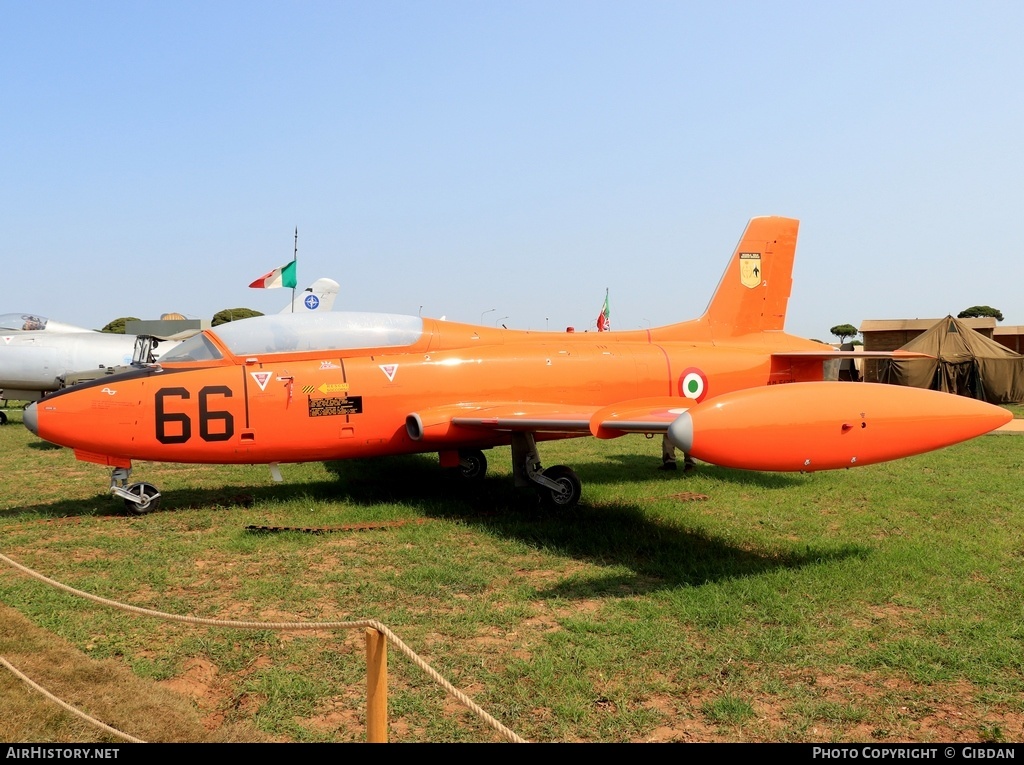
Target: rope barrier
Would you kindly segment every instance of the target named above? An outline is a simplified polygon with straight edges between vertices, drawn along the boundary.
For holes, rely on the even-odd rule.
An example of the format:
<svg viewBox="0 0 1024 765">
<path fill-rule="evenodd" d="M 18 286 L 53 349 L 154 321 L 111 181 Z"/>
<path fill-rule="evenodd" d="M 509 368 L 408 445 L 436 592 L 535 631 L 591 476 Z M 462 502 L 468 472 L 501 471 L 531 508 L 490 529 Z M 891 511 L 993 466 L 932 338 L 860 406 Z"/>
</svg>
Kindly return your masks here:
<svg viewBox="0 0 1024 765">
<path fill-rule="evenodd" d="M 71 713 L 113 735 L 132 743 L 146 743 L 145 741 L 131 736 L 111 727 L 75 708 L 63 701 L 36 683 L 15 667 L 4 657 L 0 657 L 0 663 L 25 683 L 52 701 Z"/>
<path fill-rule="evenodd" d="M 528 743 L 486 712 L 462 692 L 456 688 L 413 651 L 387 627 L 379 621 L 370 619 L 332 622 L 262 622 L 222 620 L 176 615 L 122 603 L 79 590 L 45 576 L 1 554 L 0 560 L 24 574 L 70 594 L 110 607 L 129 612 L 160 619 L 184 623 L 238 629 L 265 629 L 287 631 L 353 629 L 374 629 L 384 635 L 388 642 L 404 655 L 454 698 L 474 713 L 490 727 L 508 740 L 515 743 Z"/>
</svg>

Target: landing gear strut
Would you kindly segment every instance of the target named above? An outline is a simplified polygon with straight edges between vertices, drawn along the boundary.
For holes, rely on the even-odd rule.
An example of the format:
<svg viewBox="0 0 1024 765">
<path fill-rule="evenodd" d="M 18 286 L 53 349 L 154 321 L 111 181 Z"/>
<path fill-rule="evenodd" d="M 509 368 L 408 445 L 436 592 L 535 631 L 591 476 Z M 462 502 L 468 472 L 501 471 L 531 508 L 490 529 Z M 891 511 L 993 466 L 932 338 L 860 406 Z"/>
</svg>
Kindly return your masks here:
<svg viewBox="0 0 1024 765">
<path fill-rule="evenodd" d="M 142 482 L 128 483 L 132 468 L 115 468 L 112 473 L 110 488 L 111 493 L 123 499 L 127 510 L 138 515 L 146 514 L 155 510 L 159 507 L 160 493 L 154 485 Z"/>
<path fill-rule="evenodd" d="M 541 501 L 548 507 L 554 509 L 571 509 L 577 505 L 581 496 L 581 483 L 575 472 L 567 466 L 558 465 L 543 470 L 533 433 L 514 432 L 512 436 L 512 457 L 515 486 L 535 486 L 540 494 Z"/>
</svg>

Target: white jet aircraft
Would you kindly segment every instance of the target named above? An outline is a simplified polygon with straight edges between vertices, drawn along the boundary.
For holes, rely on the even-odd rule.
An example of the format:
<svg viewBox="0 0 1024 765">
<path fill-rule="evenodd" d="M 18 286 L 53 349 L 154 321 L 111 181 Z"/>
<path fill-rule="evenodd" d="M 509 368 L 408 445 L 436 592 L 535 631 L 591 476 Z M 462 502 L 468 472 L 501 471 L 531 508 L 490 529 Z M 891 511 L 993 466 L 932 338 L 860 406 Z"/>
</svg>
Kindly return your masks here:
<svg viewBox="0 0 1024 765">
<path fill-rule="evenodd" d="M 143 336 L 105 333 L 55 321 L 35 314 L 12 313 L 0 315 L 0 401 L 38 401 L 49 393 L 61 389 L 72 382 L 81 382 L 131 364 L 151 362 L 185 338 L 179 337 L 153 339 Z M 327 312 L 331 310 L 339 289 L 339 283 L 329 278 L 321 278 L 298 294 L 280 313 Z M 7 421 L 6 413 L 0 410 L 0 426 Z"/>
</svg>

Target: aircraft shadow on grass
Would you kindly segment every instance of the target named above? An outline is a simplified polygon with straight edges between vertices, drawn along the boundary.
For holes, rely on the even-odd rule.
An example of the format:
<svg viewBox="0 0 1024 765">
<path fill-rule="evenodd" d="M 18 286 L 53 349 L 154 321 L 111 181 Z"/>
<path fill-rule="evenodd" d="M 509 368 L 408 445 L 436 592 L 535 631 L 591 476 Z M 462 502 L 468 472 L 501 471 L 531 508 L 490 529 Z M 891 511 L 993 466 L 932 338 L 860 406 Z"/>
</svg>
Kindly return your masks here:
<svg viewBox="0 0 1024 765">
<path fill-rule="evenodd" d="M 588 598 L 604 596 L 616 597 L 761 574 L 867 555 L 870 549 L 860 545 L 812 546 L 798 552 L 757 552 L 703 532 L 665 523 L 647 515 L 639 505 L 626 502 L 586 505 L 560 512 L 543 507 L 534 491 L 514 488 L 506 475 L 469 482 L 439 469 L 436 460 L 422 455 L 405 456 L 323 463 L 337 481 L 173 490 L 164 496 L 159 513 L 218 507 L 227 513 L 267 502 L 287 501 L 299 495 L 320 501 L 338 501 L 366 507 L 386 502 L 403 505 L 422 517 L 458 521 L 496 537 L 515 540 L 536 548 L 557 550 L 571 558 L 630 569 L 632 574 L 616 574 L 558 584 L 538 594 L 543 597 Z M 126 511 L 121 501 L 103 492 L 88 498 L 63 500 L 0 511 L 0 518 L 15 519 L 21 515 L 49 520 L 86 517 L 126 516 L 126 520 L 139 517 Z M 721 479 L 784 488 L 795 478 L 701 466 Z M 611 472 L 628 480 L 628 464 L 609 471 L 605 460 L 580 464 L 580 474 L 597 483 Z M 664 491 L 666 484 L 652 477 L 652 496 Z M 650 462 L 644 458 L 628 454 L 622 462 Z M 680 515 L 688 512 L 689 503 L 680 502 Z M 304 515 L 304 526 L 316 526 Z M 686 480 L 676 481 L 684 491 Z"/>
<path fill-rule="evenodd" d="M 408 456 L 323 463 L 338 480 L 297 484 L 227 485 L 215 488 L 186 488 L 170 491 L 158 512 L 186 512 L 197 509 L 218 509 L 228 513 L 266 503 L 287 502 L 301 496 L 324 502 L 344 502 L 362 507 L 384 503 L 401 504 L 420 517 L 455 520 L 499 538 L 513 539 L 537 548 L 556 549 L 575 559 L 626 567 L 634 573 L 571 581 L 537 593 L 541 597 L 590 598 L 605 595 L 613 597 L 707 583 L 867 555 L 870 549 L 860 545 L 810 546 L 799 552 L 760 552 L 732 544 L 700 530 L 683 528 L 654 519 L 635 503 L 616 502 L 553 512 L 542 504 L 533 490 L 514 488 L 506 476 L 498 475 L 476 482 L 466 482 L 451 472 L 441 470 L 431 455 Z M 29 518 L 55 522 L 93 517 L 129 522 L 141 518 L 126 510 L 121 501 L 102 492 L 92 496 L 0 510 L 0 519 Z M 726 469 L 702 464 L 700 471 L 720 481 L 784 489 L 799 479 L 792 476 Z M 630 463 L 609 471 L 605 459 L 580 463 L 580 473 L 593 483 L 631 480 Z M 650 482 L 651 499 L 672 501 L 664 473 L 655 473 Z M 697 505 L 679 500 L 679 517 L 687 517 Z M 672 489 L 687 490 L 689 479 L 676 479 Z M 641 456 L 624 455 L 621 462 L 650 462 Z M 307 516 L 303 518 L 304 527 L 318 525 Z"/>
<path fill-rule="evenodd" d="M 0 519 L 24 518 L 27 522 L 35 518 L 51 521 L 89 517 L 123 517 L 127 519 L 141 517 L 126 511 L 122 501 L 105 492 L 101 492 L 89 497 L 83 497 L 26 505 L 0 510 Z M 288 497 L 275 486 L 255 488 L 230 486 L 217 489 L 187 489 L 175 493 L 180 497 L 164 506 L 168 512 L 205 508 L 220 508 L 228 510 L 252 506 L 257 500 L 279 499 Z"/>
<path fill-rule="evenodd" d="M 690 530 L 653 519 L 636 504 L 617 502 L 591 506 L 585 502 L 573 510 L 558 512 L 545 508 L 530 489 L 515 490 L 504 475 L 468 484 L 455 477 L 438 480 L 436 464 L 418 455 L 380 460 L 324 463 L 337 476 L 346 500 L 360 504 L 391 502 L 413 506 L 422 516 L 455 520 L 501 538 L 513 539 L 537 548 L 555 549 L 572 558 L 631 569 L 634 574 L 575 581 L 537 593 L 544 597 L 589 598 L 601 595 L 620 596 L 683 586 L 699 586 L 710 582 L 866 555 L 870 549 L 861 545 L 810 546 L 799 552 L 781 553 L 752 551 L 697 530 Z M 595 482 L 606 468 L 598 461 L 590 464 L 580 462 L 580 474 Z M 784 488 L 796 478 L 770 474 L 761 474 L 768 486 Z M 747 479 L 747 472 L 714 468 L 724 480 Z M 393 479 L 396 472 L 405 476 L 400 482 Z"/>
<path fill-rule="evenodd" d="M 50 451 L 59 450 L 65 448 L 56 444 L 40 440 L 28 442 L 27 447 L 34 450 L 41 451 Z"/>
<path fill-rule="evenodd" d="M 635 481 L 639 479 L 652 480 L 657 478 L 666 479 L 676 479 L 681 477 L 680 472 L 657 473 L 656 469 L 661 463 L 660 453 L 647 457 L 631 453 L 605 455 L 602 461 L 589 465 L 582 465 L 578 471 L 581 477 L 586 477 L 587 483 L 610 483 Z M 767 472 L 726 468 L 700 462 L 697 475 L 708 476 L 725 483 L 766 488 L 784 488 L 802 485 L 806 477 L 799 474 Z M 609 469 L 608 462 L 614 462 L 614 469 Z M 681 465 L 682 459 L 681 454 L 679 460 Z"/>
</svg>

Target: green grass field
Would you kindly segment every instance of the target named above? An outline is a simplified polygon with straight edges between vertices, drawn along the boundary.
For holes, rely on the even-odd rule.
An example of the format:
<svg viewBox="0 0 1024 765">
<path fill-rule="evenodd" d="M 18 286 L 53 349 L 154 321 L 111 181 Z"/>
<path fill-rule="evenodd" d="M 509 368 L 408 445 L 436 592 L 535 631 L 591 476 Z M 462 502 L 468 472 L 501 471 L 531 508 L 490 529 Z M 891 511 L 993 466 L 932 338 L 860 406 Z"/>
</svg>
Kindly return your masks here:
<svg viewBox="0 0 1024 765">
<path fill-rule="evenodd" d="M 692 475 L 659 473 L 660 441 L 635 437 L 542 444 L 544 465 L 569 464 L 584 481 L 584 501 L 570 514 L 551 514 L 511 485 L 508 448 L 491 450 L 488 479 L 469 487 L 443 474 L 433 456 L 282 466 L 285 482 L 274 484 L 265 466 L 195 466 L 137 463 L 133 479 L 155 483 L 165 494 L 158 512 L 132 517 L 107 493 L 108 473 L 32 436 L 15 420 L 0 430 L 0 553 L 57 581 L 111 600 L 175 614 L 250 622 L 380 620 L 449 681 L 519 736 L 534 742 L 992 742 L 1024 740 L 1024 484 L 1024 437 L 998 434 L 895 463 L 810 475 L 751 473 L 703 465 Z M 173 623 L 119 611 L 67 594 L 0 564 L 0 654 L 59 696 L 133 736 L 163 741 L 359 741 L 365 737 L 365 674 L 362 632 L 242 631 Z M 503 740 L 394 650 L 389 657 L 390 740 L 397 742 L 482 742 Z M 4 741 L 113 741 L 109 734 L 92 730 L 0 669 L 0 730 Z M 248 527 L 365 528 L 321 533 L 253 531 Z"/>
</svg>

